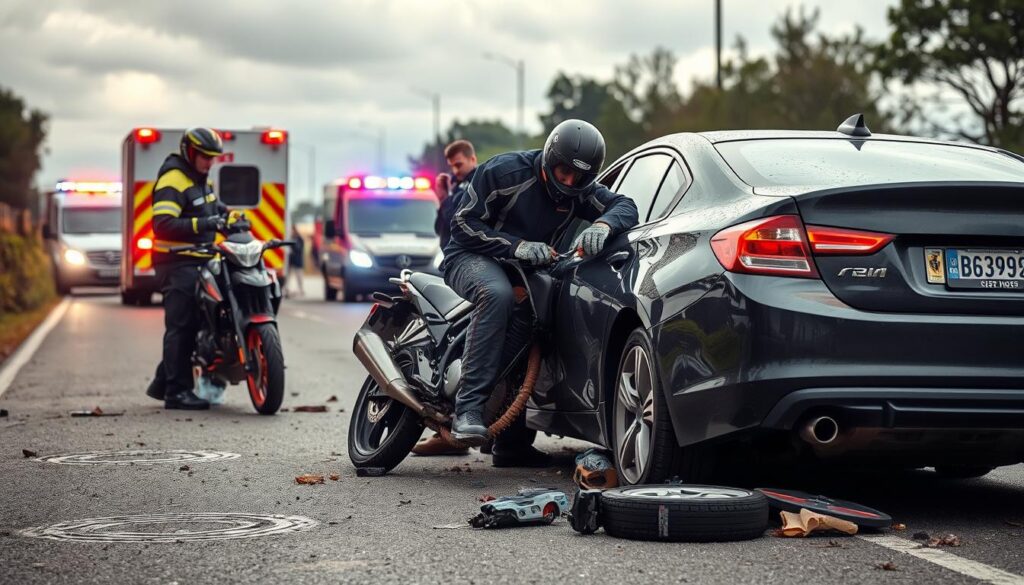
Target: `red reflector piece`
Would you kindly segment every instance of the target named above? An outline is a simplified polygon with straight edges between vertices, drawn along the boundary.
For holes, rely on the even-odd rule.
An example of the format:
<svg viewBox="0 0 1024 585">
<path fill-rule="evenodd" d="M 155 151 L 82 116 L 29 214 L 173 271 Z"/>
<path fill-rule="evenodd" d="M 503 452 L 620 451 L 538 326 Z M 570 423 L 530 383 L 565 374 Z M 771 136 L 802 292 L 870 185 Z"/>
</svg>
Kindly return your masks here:
<svg viewBox="0 0 1024 585">
<path fill-rule="evenodd" d="M 872 232 L 821 226 L 807 226 L 807 234 L 813 253 L 821 255 L 866 255 L 876 253 L 894 239 L 893 235 Z"/>
<path fill-rule="evenodd" d="M 159 141 L 161 137 L 161 133 L 157 130 L 152 128 L 139 128 L 135 130 L 135 140 L 141 144 L 151 144 Z"/>
<path fill-rule="evenodd" d="M 287 139 L 287 132 L 282 130 L 267 130 L 262 133 L 261 138 L 261 143 L 274 146 L 280 145 L 285 143 Z"/>
<path fill-rule="evenodd" d="M 751 221 L 722 230 L 712 237 L 711 246 L 716 256 L 725 269 L 733 272 L 790 276 L 813 278 L 818 277 L 801 221 L 797 215 L 781 215 Z"/>
</svg>

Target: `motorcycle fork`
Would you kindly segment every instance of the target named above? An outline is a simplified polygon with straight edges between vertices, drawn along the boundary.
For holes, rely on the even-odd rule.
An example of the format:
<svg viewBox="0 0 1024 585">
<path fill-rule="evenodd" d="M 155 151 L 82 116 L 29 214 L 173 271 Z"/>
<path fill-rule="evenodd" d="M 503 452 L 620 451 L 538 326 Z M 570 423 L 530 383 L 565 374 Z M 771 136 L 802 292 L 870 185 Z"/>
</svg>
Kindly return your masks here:
<svg viewBox="0 0 1024 585">
<path fill-rule="evenodd" d="M 243 333 L 241 327 L 242 317 L 231 281 L 227 265 L 225 265 L 222 272 L 224 275 L 224 293 L 229 303 L 232 316 L 232 323 L 237 343 L 239 356 L 245 371 L 249 374 L 253 374 L 252 365 L 253 361 Z"/>
</svg>

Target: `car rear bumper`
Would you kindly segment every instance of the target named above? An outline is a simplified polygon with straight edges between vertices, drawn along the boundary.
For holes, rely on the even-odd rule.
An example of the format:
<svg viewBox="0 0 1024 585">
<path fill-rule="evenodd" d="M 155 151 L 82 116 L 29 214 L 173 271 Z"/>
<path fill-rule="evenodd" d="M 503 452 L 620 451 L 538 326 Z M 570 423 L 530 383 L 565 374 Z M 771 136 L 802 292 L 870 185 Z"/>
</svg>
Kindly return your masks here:
<svg viewBox="0 0 1024 585">
<path fill-rule="evenodd" d="M 820 280 L 725 274 L 714 288 L 681 314 L 653 328 L 662 384 L 669 389 L 668 406 L 680 445 L 687 445 L 745 430 L 757 429 L 799 432 L 811 416 L 833 416 L 844 430 L 871 429 L 890 434 L 929 430 L 960 437 L 963 431 L 1015 432 L 1024 429 L 1024 369 L 1019 340 L 1024 328 L 1024 317 L 906 314 L 859 311 L 838 300 Z"/>
</svg>

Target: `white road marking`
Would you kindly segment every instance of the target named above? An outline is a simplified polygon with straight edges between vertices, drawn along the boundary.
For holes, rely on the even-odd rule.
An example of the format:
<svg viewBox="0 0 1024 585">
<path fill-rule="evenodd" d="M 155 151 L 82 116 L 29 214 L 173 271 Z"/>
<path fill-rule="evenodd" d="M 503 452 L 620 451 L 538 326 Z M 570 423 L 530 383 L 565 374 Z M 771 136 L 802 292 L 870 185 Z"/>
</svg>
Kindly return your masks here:
<svg viewBox="0 0 1024 585">
<path fill-rule="evenodd" d="M 0 395 L 1 397 L 11 384 L 23 365 L 29 361 L 50 332 L 62 318 L 72 302 L 70 297 L 65 297 L 61 303 L 51 311 L 48 316 L 8 360 L 0 371 Z"/>
<path fill-rule="evenodd" d="M 286 310 L 285 313 L 289 315 L 300 319 L 307 320 L 319 323 L 328 323 L 328 321 L 318 316 L 311 314 L 305 312 L 301 310 Z"/>
<path fill-rule="evenodd" d="M 963 558 L 936 548 L 923 547 L 921 543 L 893 536 L 857 536 L 862 540 L 927 561 L 966 576 L 977 579 L 983 582 L 999 585 L 1024 585 L 1024 577 L 975 561 Z"/>
</svg>

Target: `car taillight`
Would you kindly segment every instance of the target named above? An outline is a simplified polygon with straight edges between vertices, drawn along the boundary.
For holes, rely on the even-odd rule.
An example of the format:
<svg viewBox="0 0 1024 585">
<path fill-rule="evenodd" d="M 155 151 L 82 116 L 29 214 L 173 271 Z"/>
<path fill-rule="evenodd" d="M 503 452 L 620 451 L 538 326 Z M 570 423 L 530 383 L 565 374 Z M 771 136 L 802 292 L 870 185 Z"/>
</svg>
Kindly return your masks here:
<svg viewBox="0 0 1024 585">
<path fill-rule="evenodd" d="M 866 255 L 875 253 L 894 239 L 893 235 L 872 232 L 829 227 L 807 225 L 806 230 L 812 251 L 819 255 Z"/>
<path fill-rule="evenodd" d="M 818 273 L 811 257 L 811 253 L 802 223 L 797 215 L 781 215 L 751 221 L 724 229 L 712 237 L 711 246 L 718 260 L 728 271 L 735 272 L 817 278 Z"/>
<path fill-rule="evenodd" d="M 136 141 L 141 144 L 151 144 L 159 141 L 161 137 L 161 133 L 157 130 L 152 128 L 137 128 L 134 133 Z"/>
<path fill-rule="evenodd" d="M 287 132 L 282 130 L 267 130 L 262 133 L 261 138 L 261 142 L 266 145 L 277 146 L 285 143 L 287 138 Z"/>
</svg>

